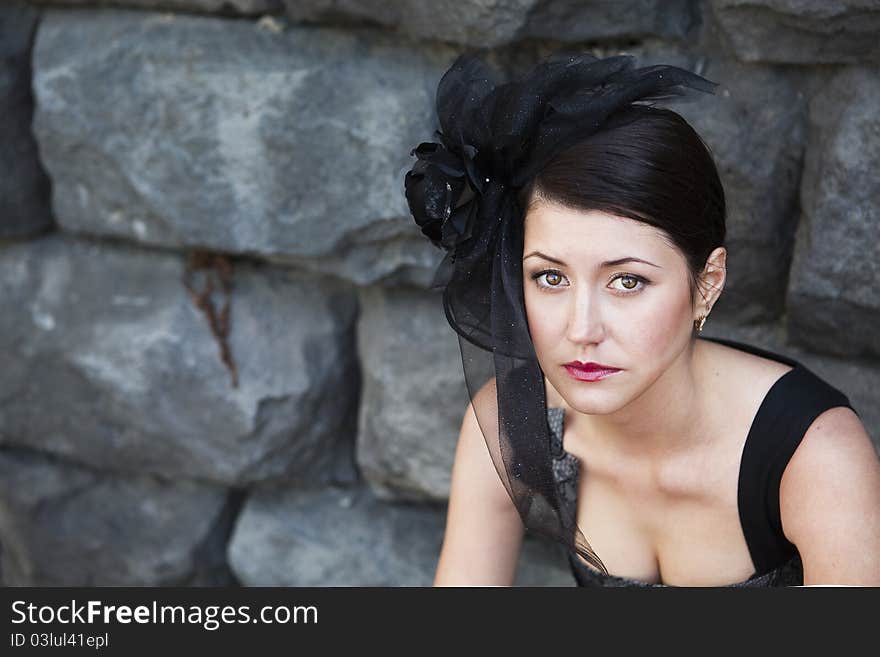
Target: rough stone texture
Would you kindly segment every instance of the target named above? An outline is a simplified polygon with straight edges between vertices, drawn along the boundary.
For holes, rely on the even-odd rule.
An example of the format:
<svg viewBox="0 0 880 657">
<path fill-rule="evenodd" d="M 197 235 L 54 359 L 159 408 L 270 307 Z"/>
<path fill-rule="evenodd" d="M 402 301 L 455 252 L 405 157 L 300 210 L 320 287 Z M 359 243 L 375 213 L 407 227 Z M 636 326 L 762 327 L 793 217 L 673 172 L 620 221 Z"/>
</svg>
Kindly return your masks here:
<svg viewBox="0 0 880 657">
<path fill-rule="evenodd" d="M 561 2 L 557 0 L 540 0 L 533 4 L 517 37 L 551 39 L 564 42 L 579 42 L 587 40 L 647 40 L 652 38 L 683 39 L 700 23 L 699 0 L 629 0 L 609 2 L 605 0 L 570 0 Z"/>
<path fill-rule="evenodd" d="M 246 586 L 426 586 L 432 584 L 442 543 L 445 520 L 445 507 L 381 501 L 363 487 L 356 489 L 286 489 L 258 490 L 251 494 L 238 518 L 229 546 L 228 560 L 238 579 Z M 564 556 L 545 541 L 525 540 L 515 585 L 571 585 L 572 577 L 565 569 Z"/>
<path fill-rule="evenodd" d="M 0 5 L 0 118 L 0 203 L 0 239 L 32 236 L 50 228 L 53 224 L 49 201 L 50 183 L 38 160 L 37 146 L 30 131 L 33 109 L 30 60 L 32 39 L 37 26 L 38 11 L 17 1 Z"/>
<path fill-rule="evenodd" d="M 204 314 L 197 308 L 183 285 L 184 261 L 179 255 L 53 236 L 0 249 L 0 294 L 10 312 L 0 313 L 0 443 L 31 446 L 97 467 L 196 478 L 237 485 L 278 478 L 317 481 L 350 480 L 359 384 L 354 339 L 357 299 L 345 286 L 287 271 L 241 263 L 234 268 L 229 346 L 239 376 L 235 388 Z M 225 299 L 214 293 L 218 310 Z M 205 282 L 194 279 L 195 288 L 202 289 Z"/>
<path fill-rule="evenodd" d="M 293 20 L 311 23 L 344 23 L 373 25 L 420 38 L 480 47 L 495 47 L 530 38 L 542 38 L 565 42 L 575 42 L 594 39 L 662 37 L 681 38 L 699 21 L 697 3 L 692 0 L 626 0 L 611 2 L 604 0 L 442 0 L 431 2 L 415 0 L 283 0 L 287 16 Z"/>
<path fill-rule="evenodd" d="M 238 519 L 229 546 L 228 561 L 239 580 L 247 586 L 430 586 L 432 561 L 436 560 L 442 539 L 442 519 L 436 511 L 423 507 L 377 501 L 366 489 L 348 490 L 327 488 L 310 490 L 302 489 L 260 491 L 250 495 Z"/>
<path fill-rule="evenodd" d="M 789 356 L 798 361 L 844 393 L 855 408 L 876 449 L 880 455 L 880 407 L 877 403 L 877 391 L 880 387 L 880 366 L 871 361 L 863 363 L 857 360 L 825 355 L 804 349 L 792 342 L 784 327 L 780 323 L 740 326 L 715 318 L 713 313 L 704 325 L 703 335 L 737 340 Z"/>
<path fill-rule="evenodd" d="M 31 4 L 40 5 L 58 5 L 89 8 L 99 6 L 162 10 L 188 12 L 214 13 L 224 15 L 244 15 L 277 14 L 282 10 L 281 0 L 28 0 Z"/>
<path fill-rule="evenodd" d="M 358 349 L 363 377 L 357 451 L 357 462 L 364 477 L 379 497 L 415 500 L 422 499 L 447 499 L 449 492 L 452 458 L 468 400 L 456 334 L 446 321 L 440 295 L 403 288 L 380 288 L 376 286 L 362 291 L 360 303 L 362 311 L 358 328 Z"/>
<path fill-rule="evenodd" d="M 788 303 L 788 325 L 792 340 L 805 347 L 830 354 L 880 357 L 880 332 L 877 327 L 880 316 L 880 177 L 877 173 L 880 160 L 880 68 L 846 68 L 834 77 L 812 100 L 810 106 L 810 135 L 801 193 L 803 212 L 790 279 Z"/>
<path fill-rule="evenodd" d="M 805 64 L 880 62 L 880 4 L 875 0 L 711 0 L 711 7 L 721 24 L 731 47 L 739 59 L 750 62 L 767 62 Z"/>
<path fill-rule="evenodd" d="M 225 490 L 188 481 L 173 481 L 150 477 L 100 473 L 26 450 L 4 448 L 0 450 L 0 527 L 4 583 L 13 586 L 188 586 L 230 585 L 234 582 L 224 560 L 224 551 L 232 520 Z"/>
<path fill-rule="evenodd" d="M 75 11 L 47 11 L 39 29 L 34 54 L 34 86 L 37 103 L 33 126 L 43 159 L 53 179 L 53 203 L 59 224 L 68 231 L 117 236 L 168 247 L 194 246 L 250 254 L 278 262 L 293 262 L 364 283 L 440 261 L 435 250 L 412 228 L 403 193 L 403 173 L 410 165 L 409 150 L 434 129 L 429 116 L 437 81 L 450 57 L 435 49 L 418 49 L 390 41 L 375 32 L 296 27 L 278 34 L 247 21 L 117 10 Z"/>
<path fill-rule="evenodd" d="M 788 267 L 791 260 L 798 217 L 798 189 L 806 128 L 806 99 L 793 81 L 777 71 L 739 65 L 729 58 L 711 57 L 703 75 L 720 83 L 715 96 L 701 99 L 681 112 L 710 146 L 724 186 L 727 206 L 727 267 L 726 296 L 712 311 L 738 323 L 766 322 L 780 317 L 784 311 Z"/>
</svg>

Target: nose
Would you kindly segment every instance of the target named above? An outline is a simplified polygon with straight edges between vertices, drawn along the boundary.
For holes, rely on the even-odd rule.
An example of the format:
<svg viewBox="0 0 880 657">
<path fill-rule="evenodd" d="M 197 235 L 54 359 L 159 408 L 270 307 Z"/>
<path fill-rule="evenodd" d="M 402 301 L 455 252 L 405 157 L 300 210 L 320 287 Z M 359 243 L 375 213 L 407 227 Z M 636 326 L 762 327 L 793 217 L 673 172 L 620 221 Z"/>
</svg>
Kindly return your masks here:
<svg viewBox="0 0 880 657">
<path fill-rule="evenodd" d="M 605 334 L 604 325 L 599 295 L 589 290 L 584 287 L 571 296 L 571 306 L 569 314 L 567 337 L 572 343 L 596 343 L 601 341 Z"/>
</svg>

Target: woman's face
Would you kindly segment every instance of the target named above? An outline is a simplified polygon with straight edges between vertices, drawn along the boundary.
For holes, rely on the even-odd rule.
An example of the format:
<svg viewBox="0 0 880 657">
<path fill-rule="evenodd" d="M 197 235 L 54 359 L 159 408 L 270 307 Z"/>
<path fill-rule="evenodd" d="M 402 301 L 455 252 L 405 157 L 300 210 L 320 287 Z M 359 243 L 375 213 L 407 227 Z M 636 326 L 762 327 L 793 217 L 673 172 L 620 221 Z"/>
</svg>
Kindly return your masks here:
<svg viewBox="0 0 880 657">
<path fill-rule="evenodd" d="M 597 211 L 585 212 L 539 201 L 530 207 L 525 220 L 523 272 L 524 297 L 529 327 L 539 363 L 549 382 L 573 409 L 586 414 L 611 414 L 640 396 L 664 373 L 690 343 L 693 321 L 687 266 L 683 257 L 663 237 L 663 232 L 642 222 Z M 563 365 L 572 361 L 595 362 L 622 370 L 597 381 L 586 382 L 575 379 Z M 626 258 L 639 258 L 647 262 L 632 261 L 602 264 Z"/>
</svg>

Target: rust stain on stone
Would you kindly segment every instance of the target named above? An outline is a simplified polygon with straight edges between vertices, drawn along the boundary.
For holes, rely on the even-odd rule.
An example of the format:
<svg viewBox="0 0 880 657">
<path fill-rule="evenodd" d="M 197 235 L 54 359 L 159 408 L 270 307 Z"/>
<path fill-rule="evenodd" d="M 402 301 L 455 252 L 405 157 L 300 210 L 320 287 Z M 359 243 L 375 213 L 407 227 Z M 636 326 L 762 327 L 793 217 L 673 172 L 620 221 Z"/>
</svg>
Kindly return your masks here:
<svg viewBox="0 0 880 657">
<path fill-rule="evenodd" d="M 221 359 L 230 372 L 233 387 L 238 388 L 238 378 L 237 369 L 229 347 L 228 340 L 230 325 L 230 307 L 233 278 L 233 265 L 229 257 L 225 255 L 203 250 L 196 250 L 188 253 L 183 278 L 183 282 L 194 304 L 206 317 L 211 331 L 219 346 Z M 212 298 L 215 287 L 223 297 L 223 304 L 218 313 Z M 198 291 L 194 280 L 201 271 L 204 286 Z"/>
</svg>

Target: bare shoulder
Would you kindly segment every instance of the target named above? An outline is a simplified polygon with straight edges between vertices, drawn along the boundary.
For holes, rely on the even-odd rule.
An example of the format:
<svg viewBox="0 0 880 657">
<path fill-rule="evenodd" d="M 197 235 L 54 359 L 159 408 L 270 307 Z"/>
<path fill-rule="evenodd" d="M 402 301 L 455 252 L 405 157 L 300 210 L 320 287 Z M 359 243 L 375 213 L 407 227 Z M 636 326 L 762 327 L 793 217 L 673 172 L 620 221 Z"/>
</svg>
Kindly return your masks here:
<svg viewBox="0 0 880 657">
<path fill-rule="evenodd" d="M 784 471 L 780 488 L 780 502 L 782 514 L 787 510 L 796 514 L 808 489 L 823 485 L 851 487 L 860 484 L 880 484 L 880 459 L 868 433 L 859 417 L 850 407 L 837 406 L 826 410 L 816 417 L 807 429 Z"/>
<path fill-rule="evenodd" d="M 784 534 L 798 549 L 804 561 L 805 583 L 880 584 L 880 457 L 858 415 L 849 407 L 839 406 L 825 410 L 810 425 L 783 473 L 780 489 L 780 512 Z"/>
</svg>

